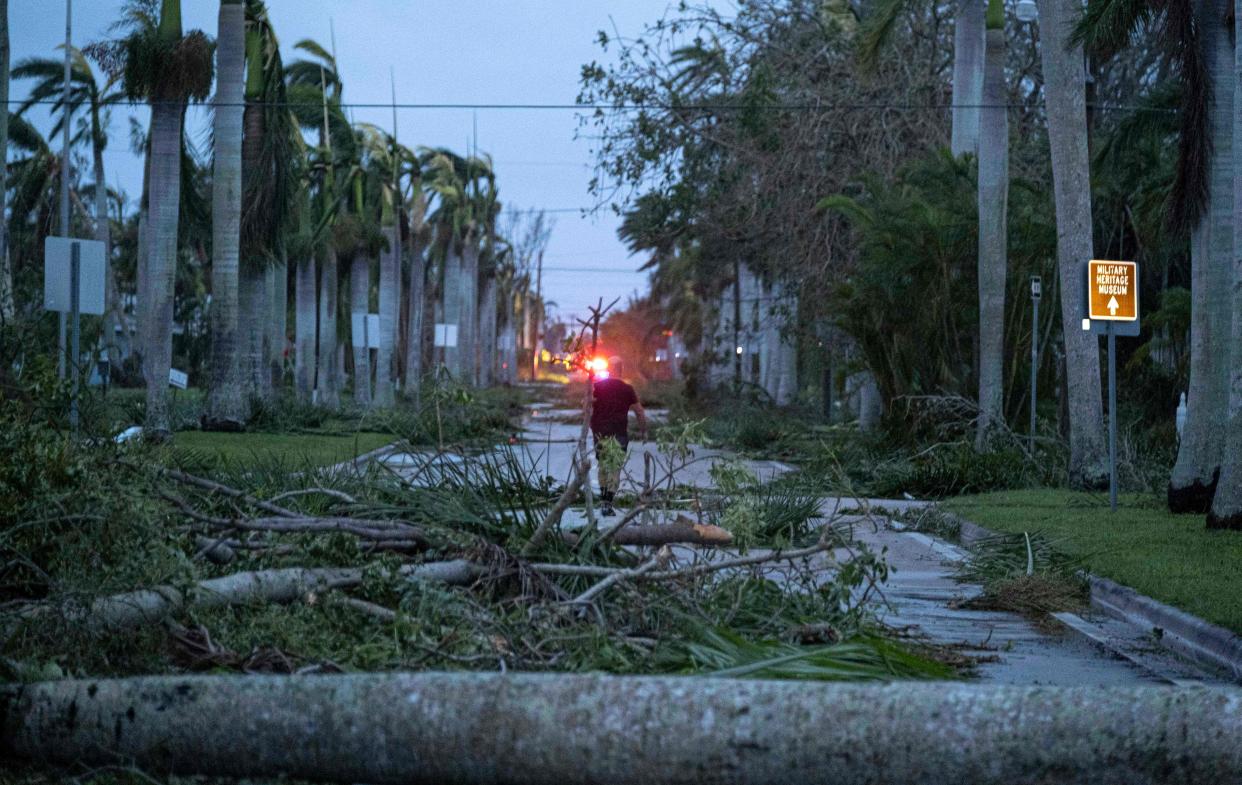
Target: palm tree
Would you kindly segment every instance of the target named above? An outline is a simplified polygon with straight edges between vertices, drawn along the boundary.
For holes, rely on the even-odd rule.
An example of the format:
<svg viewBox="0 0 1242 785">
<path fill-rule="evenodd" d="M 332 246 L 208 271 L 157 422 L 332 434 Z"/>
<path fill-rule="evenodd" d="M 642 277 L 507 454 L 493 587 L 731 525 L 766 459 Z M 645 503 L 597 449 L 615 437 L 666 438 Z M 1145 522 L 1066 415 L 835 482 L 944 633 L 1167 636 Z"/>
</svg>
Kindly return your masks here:
<svg viewBox="0 0 1242 785">
<path fill-rule="evenodd" d="M 1077 328 L 1083 312 L 1080 264 L 1093 255 L 1090 167 L 1087 139 L 1086 86 L 1082 45 L 1071 43 L 1072 26 L 1079 11 L 1078 0 L 1039 0 L 1042 66 L 1053 177 L 1058 241 L 1058 264 L 1069 400 L 1070 444 L 1069 480 L 1073 487 L 1097 488 L 1108 480 L 1103 425 L 1098 338 Z"/>
<path fill-rule="evenodd" d="M 242 149 L 243 171 L 243 203 L 241 237 L 241 278 L 239 296 L 240 326 L 243 337 L 242 378 L 250 395 L 265 398 L 271 394 L 273 381 L 271 336 L 268 329 L 273 319 L 272 289 L 269 285 L 269 268 L 275 266 L 280 271 L 294 214 L 293 204 L 298 176 L 295 168 L 300 159 L 301 138 L 287 100 L 285 74 L 278 42 L 265 5 L 261 0 L 247 0 L 245 110 Z"/>
<path fill-rule="evenodd" d="M 1223 448 L 1220 424 L 1227 418 L 1228 388 L 1226 361 L 1230 318 L 1226 308 L 1230 264 L 1213 250 L 1216 217 L 1226 218 L 1224 189 L 1232 203 L 1232 183 L 1220 163 L 1221 149 L 1231 150 L 1232 139 L 1218 137 L 1232 132 L 1232 114 L 1226 110 L 1233 98 L 1232 88 L 1226 92 L 1217 77 L 1234 78 L 1227 58 L 1233 55 L 1225 25 L 1228 0 L 1197 0 L 1193 3 L 1170 0 L 1100 0 L 1089 4 L 1074 36 L 1101 60 L 1139 40 L 1164 40 L 1171 59 L 1170 69 L 1179 83 L 1180 100 L 1177 168 L 1168 201 L 1171 228 L 1191 235 L 1191 320 L 1189 408 L 1166 498 L 1172 512 L 1205 512 L 1210 508 L 1218 479 Z M 1223 228 L 1232 243 L 1232 233 L 1227 222 Z"/>
<path fill-rule="evenodd" d="M 1207 517 L 1207 528 L 1242 529 L 1242 415 L 1242 334 L 1242 258 L 1238 255 L 1242 246 L 1242 222 L 1234 214 L 1232 226 L 1232 253 L 1228 259 L 1231 299 L 1228 310 L 1223 312 L 1232 318 L 1231 339 L 1229 343 L 1228 404 L 1228 420 L 1218 484 Z M 1234 145 L 1242 141 L 1242 37 L 1235 34 L 1231 75 L 1232 81 L 1232 136 Z M 1242 160 L 1238 159 L 1237 151 L 1231 149 L 1232 183 L 1232 206 L 1242 205 Z M 1242 0 L 1234 0 L 1232 11 L 1235 21 L 1242 10 Z M 1224 74 L 1217 72 L 1217 81 L 1223 81 Z"/>
<path fill-rule="evenodd" d="M 985 4 L 980 0 L 958 0 L 955 18 L 952 82 L 951 151 L 955 156 L 976 152 L 979 132 L 979 116 L 982 93 L 985 39 L 984 18 Z"/>
<path fill-rule="evenodd" d="M 295 389 L 299 399 L 308 402 L 312 400 L 315 382 L 316 328 L 316 275 L 314 246 L 307 244 L 300 253 L 295 256 L 295 346 L 294 353 Z"/>
<path fill-rule="evenodd" d="M 145 428 L 148 435 L 159 439 L 170 432 L 168 377 L 171 364 L 174 285 L 177 265 L 179 209 L 181 201 L 182 134 L 183 111 L 188 100 L 207 98 L 212 80 L 211 43 L 201 30 L 182 35 L 180 0 L 161 0 L 158 22 L 135 5 L 129 17 L 130 34 L 124 41 L 124 85 L 129 98 L 146 98 L 151 104 L 150 154 L 149 235 L 144 290 L 140 294 L 143 371 L 147 392 Z"/>
<path fill-rule="evenodd" d="M 986 449 L 992 429 L 1003 420 L 1004 310 L 1007 255 L 1008 139 L 1007 96 L 1004 69 L 1005 64 L 1004 7 L 1002 0 L 989 0 L 986 18 L 985 68 L 980 116 L 978 194 L 979 235 L 978 260 L 979 316 L 979 420 L 976 441 L 976 449 Z"/>
<path fill-rule="evenodd" d="M 443 309 L 445 323 L 458 325 L 458 346 L 445 349 L 445 365 L 463 384 L 475 384 L 477 380 L 477 314 L 480 225 L 481 204 L 478 189 L 471 186 L 478 179 L 492 180 L 493 176 L 489 162 L 481 159 L 460 157 L 446 150 L 436 150 L 428 163 L 428 187 L 435 196 L 438 206 L 429 219 L 435 226 L 435 252 L 443 266 Z"/>
<path fill-rule="evenodd" d="M 427 267 L 426 256 L 430 241 L 431 227 L 427 220 L 428 196 L 422 189 L 420 168 L 416 165 L 413 171 L 412 193 L 407 211 L 410 241 L 407 295 L 408 303 L 405 368 L 405 389 L 417 400 L 419 394 L 424 365 L 423 358 L 423 339 L 425 328 L 425 311 Z"/>
<path fill-rule="evenodd" d="M 238 336 L 238 280 L 241 224 L 243 107 L 246 30 L 245 7 L 240 0 L 221 0 L 217 42 L 217 91 L 214 111 L 213 240 L 211 327 L 212 331 L 211 382 L 207 397 L 205 424 L 216 429 L 239 430 L 245 425 L 246 409 L 237 350 Z"/>
<path fill-rule="evenodd" d="M 347 119 L 341 109 L 342 83 L 333 57 L 323 46 L 312 40 L 305 39 L 296 43 L 295 48 L 310 55 L 312 59 L 295 61 L 285 69 L 289 92 L 297 97 L 293 104 L 294 113 L 302 127 L 319 133 L 320 181 L 317 193 L 316 223 L 325 230 L 322 244 L 317 245 L 319 257 L 317 376 L 316 389 L 318 402 L 329 407 L 339 407 L 342 384 L 338 361 L 339 269 L 334 227 L 342 203 L 335 175 L 338 158 L 347 161 L 352 159 L 355 140 Z M 299 308 L 299 322 L 303 321 L 304 311 Z M 301 293 L 309 290 L 304 281 Z"/>
<path fill-rule="evenodd" d="M 364 124 L 362 128 L 365 147 L 368 155 L 368 181 L 380 204 L 380 221 L 386 247 L 380 252 L 378 288 L 380 332 L 377 343 L 375 394 L 375 403 L 380 406 L 391 406 L 395 401 L 395 386 L 397 378 L 397 342 L 401 292 L 400 225 L 401 197 L 399 182 L 402 166 L 413 159 L 413 152 L 400 146 L 393 137 L 375 126 Z"/>
<path fill-rule="evenodd" d="M 1227 20 L 1228 0 L 1203 0 L 1195 6 L 1210 107 L 1208 112 L 1211 149 L 1207 161 L 1207 212 L 1192 234 L 1192 289 L 1191 370 L 1188 413 L 1168 491 L 1169 508 L 1175 512 L 1209 512 L 1221 470 L 1225 438 L 1220 424 L 1229 420 L 1229 355 L 1231 270 L 1233 263 L 1233 171 L 1232 167 L 1233 53 Z"/>
<path fill-rule="evenodd" d="M 5 165 L 0 165 L 0 321 L 10 319 L 13 313 L 12 280 L 9 259 L 8 221 L 6 211 L 7 184 L 8 114 L 10 46 L 8 24 L 8 0 L 0 0 L 0 155 Z"/>
</svg>

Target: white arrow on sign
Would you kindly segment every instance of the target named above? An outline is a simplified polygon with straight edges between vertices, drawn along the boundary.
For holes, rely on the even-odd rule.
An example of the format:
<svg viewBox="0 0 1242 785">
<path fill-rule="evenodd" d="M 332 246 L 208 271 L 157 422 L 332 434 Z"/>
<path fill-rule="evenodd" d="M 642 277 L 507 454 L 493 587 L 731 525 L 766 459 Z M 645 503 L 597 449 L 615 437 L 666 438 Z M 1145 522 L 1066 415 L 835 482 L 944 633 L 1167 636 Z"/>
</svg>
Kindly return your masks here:
<svg viewBox="0 0 1242 785">
<path fill-rule="evenodd" d="M 1107 306 L 1111 316 L 1115 316 L 1120 306 L 1114 295 L 1110 300 Z"/>
</svg>

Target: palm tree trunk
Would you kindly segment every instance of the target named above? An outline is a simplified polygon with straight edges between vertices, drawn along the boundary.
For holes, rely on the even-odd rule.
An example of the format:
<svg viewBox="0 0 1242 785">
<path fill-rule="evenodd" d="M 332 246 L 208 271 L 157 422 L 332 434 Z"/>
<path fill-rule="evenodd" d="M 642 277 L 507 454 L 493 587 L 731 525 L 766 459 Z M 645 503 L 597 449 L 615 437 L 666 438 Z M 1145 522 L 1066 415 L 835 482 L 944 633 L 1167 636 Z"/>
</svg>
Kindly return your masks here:
<svg viewBox="0 0 1242 785">
<path fill-rule="evenodd" d="M 480 369 L 479 374 L 480 384 L 484 387 L 491 387 L 495 382 L 496 356 L 496 337 L 497 317 L 496 284 L 494 276 L 488 274 L 481 283 L 480 310 L 479 321 Z"/>
<path fill-rule="evenodd" d="M 777 399 L 778 405 L 788 405 L 794 402 L 798 394 L 796 337 L 791 331 L 783 330 L 784 334 L 778 335 L 779 349 L 779 375 Z M 782 282 L 780 290 L 783 318 L 787 326 L 791 321 L 795 322 L 798 306 L 796 296 L 791 297 L 786 292 L 786 285 Z"/>
<path fill-rule="evenodd" d="M 298 398 L 306 403 L 312 400 L 315 380 L 316 326 L 316 290 L 314 258 L 309 256 L 297 262 L 295 276 L 295 381 Z"/>
<path fill-rule="evenodd" d="M 107 274 L 105 312 L 103 323 L 103 344 L 107 351 L 107 356 L 110 363 L 115 363 L 119 360 L 120 346 L 118 335 L 128 329 L 124 316 L 115 267 L 111 261 L 110 227 L 101 135 L 94 134 L 93 156 L 95 187 L 95 238 L 104 245 Z M 97 117 L 92 121 L 98 123 Z"/>
<path fill-rule="evenodd" d="M 955 18 L 952 82 L 951 151 L 955 157 L 968 153 L 973 155 L 978 148 L 984 65 L 985 33 L 984 15 L 985 5 L 979 0 L 958 0 Z"/>
<path fill-rule="evenodd" d="M 1231 320 L 1228 379 L 1228 424 L 1219 479 L 1207 520 L 1208 528 L 1242 529 L 1242 221 L 1235 217 L 1232 227 L 1233 245 L 1228 267 L 1232 285 L 1229 312 Z M 1242 138 L 1242 36 L 1235 36 L 1233 80 L 1232 134 L 1234 141 Z M 1233 174 L 1233 205 L 1242 205 L 1242 161 L 1232 149 L 1229 158 Z M 1234 19 L 1242 19 L 1242 0 L 1233 0 Z"/>
<path fill-rule="evenodd" d="M 143 355 L 143 372 L 146 389 L 145 432 L 157 438 L 171 432 L 168 385 L 169 371 L 171 367 L 173 312 L 178 249 L 178 229 L 181 181 L 182 103 L 174 101 L 155 101 L 152 106 L 150 133 L 151 156 L 150 189 L 148 210 L 150 238 L 144 296 L 140 302 Z"/>
<path fill-rule="evenodd" d="M 266 326 L 269 318 L 270 306 L 267 283 L 267 273 L 260 261 L 251 259 L 241 263 L 239 290 L 239 333 L 241 337 L 240 372 L 246 398 L 266 399 L 270 386 L 270 374 L 266 360 Z"/>
<path fill-rule="evenodd" d="M 1005 47 L 1002 0 L 990 0 L 987 16 L 985 71 L 980 119 L 978 179 L 978 209 L 979 231 L 978 267 L 980 358 L 979 379 L 979 418 L 975 448 L 982 450 L 987 447 L 991 430 L 1003 421 L 1004 312 L 1007 254 L 1008 141 L 1007 93 L 1004 73 Z"/>
<path fill-rule="evenodd" d="M 468 386 L 478 387 L 478 272 L 479 248 L 475 237 L 470 236 L 467 240 L 462 257 L 462 265 L 460 285 L 461 311 L 461 339 L 459 357 L 461 364 L 458 375 L 462 383 Z"/>
<path fill-rule="evenodd" d="M 341 377 L 338 372 L 337 357 L 337 314 L 339 306 L 339 275 L 336 249 L 330 244 L 325 249 L 320 271 L 318 324 L 318 355 L 317 402 L 327 407 L 336 408 L 340 406 Z"/>
<path fill-rule="evenodd" d="M 464 287 L 462 268 L 462 256 L 452 245 L 451 241 L 445 254 L 443 276 L 443 289 L 441 295 L 441 303 L 443 323 L 458 328 L 457 342 L 455 346 L 445 346 L 443 352 L 443 362 L 445 366 L 458 382 L 463 384 L 467 381 L 461 377 L 461 370 L 464 363 L 460 358 L 464 353 L 463 300 L 462 291 Z"/>
<path fill-rule="evenodd" d="M 241 154 L 243 123 L 242 103 L 244 82 L 245 44 L 245 7 L 242 3 L 221 1 L 217 45 L 217 106 L 214 113 L 214 157 L 212 221 L 213 239 L 211 322 L 211 376 L 206 405 L 205 425 L 214 429 L 242 430 L 246 419 L 246 403 L 241 382 L 238 359 L 238 281 L 242 188 Z"/>
<path fill-rule="evenodd" d="M 379 263 L 379 283 L 378 290 L 380 331 L 376 361 L 375 404 L 388 408 L 395 403 L 395 347 L 400 297 L 400 267 L 398 255 L 398 227 L 384 228 L 389 247 L 381 252 Z"/>
<path fill-rule="evenodd" d="M 365 322 L 369 309 L 370 263 L 364 254 L 357 254 L 351 263 L 350 278 L 351 340 L 353 350 L 354 382 L 354 399 L 359 405 L 369 406 L 372 400 L 369 350 L 366 339 Z"/>
<path fill-rule="evenodd" d="M 423 343 L 422 339 L 425 309 L 424 304 L 425 269 L 422 250 L 418 241 L 411 241 L 408 296 L 408 331 L 406 343 L 406 381 L 405 385 L 407 392 L 417 398 L 419 391 L 423 369 Z"/>
<path fill-rule="evenodd" d="M 13 316 L 14 306 L 12 294 L 12 279 L 9 261 L 8 225 L 6 207 L 7 184 L 6 180 L 7 166 L 0 166 L 0 321 L 6 321 Z M 0 156 L 7 162 L 9 77 L 10 71 L 10 46 L 8 22 L 8 0 L 0 0 Z"/>
<path fill-rule="evenodd" d="M 268 268 L 269 315 L 267 326 L 268 337 L 266 343 L 270 382 L 274 389 L 280 389 L 284 382 L 284 364 L 287 345 L 288 266 L 287 257 L 282 249 L 280 261 Z"/>
<path fill-rule="evenodd" d="M 1229 297 L 1233 256 L 1233 174 L 1232 163 L 1233 51 L 1225 18 L 1229 0 L 1201 0 L 1196 7 L 1211 93 L 1210 120 L 1212 139 L 1207 213 L 1192 235 L 1191 254 L 1192 268 L 1191 367 L 1187 417 L 1168 491 L 1168 505 L 1173 512 L 1207 512 L 1211 507 L 1219 476 L 1224 444 L 1224 428 L 1230 406 L 1228 389 L 1231 318 Z"/>
<path fill-rule="evenodd" d="M 1069 477 L 1071 487 L 1093 489 L 1100 487 L 1108 481 L 1100 376 L 1098 337 L 1079 328 L 1084 309 L 1082 299 L 1082 263 L 1093 256 L 1089 155 L 1087 139 L 1086 86 L 1082 47 L 1069 45 L 1070 33 L 1080 11 L 1079 0 L 1039 0 L 1042 41 L 1041 46 L 1058 234 L 1058 263 L 1069 397 L 1070 454 Z"/>
</svg>

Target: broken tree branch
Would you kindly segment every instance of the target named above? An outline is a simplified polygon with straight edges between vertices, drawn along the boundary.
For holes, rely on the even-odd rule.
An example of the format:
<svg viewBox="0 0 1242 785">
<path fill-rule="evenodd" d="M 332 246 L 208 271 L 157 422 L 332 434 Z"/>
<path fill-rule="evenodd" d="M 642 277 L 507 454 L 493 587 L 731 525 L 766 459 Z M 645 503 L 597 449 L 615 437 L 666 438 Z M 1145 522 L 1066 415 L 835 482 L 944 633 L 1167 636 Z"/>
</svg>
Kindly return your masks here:
<svg viewBox="0 0 1242 785">
<path fill-rule="evenodd" d="M 180 610 L 192 607 L 198 609 L 245 604 L 253 602 L 290 603 L 311 592 L 350 587 L 361 583 L 366 568 L 293 568 L 247 571 L 199 582 L 186 591 L 167 585 L 102 597 L 85 606 L 40 603 L 28 606 L 15 614 L 18 621 L 35 621 L 61 611 L 69 621 L 100 629 L 118 629 L 158 622 Z M 465 559 L 402 566 L 397 573 L 403 577 L 459 585 L 471 584 L 483 572 L 479 566 Z"/>
<path fill-rule="evenodd" d="M 721 527 L 709 524 L 701 524 L 683 516 L 674 523 L 630 526 L 616 530 L 613 534 L 613 541 L 618 545 L 641 546 L 658 546 L 668 544 L 682 544 L 712 546 L 722 546 L 730 544 L 733 539 L 732 534 Z M 564 537 L 572 544 L 578 542 L 578 535 L 568 531 Z"/>
<path fill-rule="evenodd" d="M 622 580 L 634 579 L 650 572 L 656 568 L 667 564 L 672 559 L 672 554 L 668 546 L 664 545 L 651 559 L 636 568 L 625 570 L 618 570 L 592 586 L 570 602 L 570 604 L 585 604 L 590 602 L 609 588 Z"/>
<path fill-rule="evenodd" d="M 1066 688 L 908 682 L 886 685 L 572 674 L 393 673 L 298 676 L 175 676 L 112 680 L 67 680 L 0 687 L 0 758 L 52 764 L 106 764 L 125 759 L 142 768 L 171 774 L 375 783 L 619 783 L 732 785 L 820 783 L 828 771 L 837 785 L 879 783 L 981 785 L 1061 782 L 1214 785 L 1242 780 L 1242 692 L 1230 686 L 1175 690 L 1162 687 Z M 935 733 L 928 732 L 929 718 L 952 718 Z"/>
<path fill-rule="evenodd" d="M 837 547 L 831 542 L 823 538 L 817 544 L 800 549 L 784 550 L 780 549 L 712 562 L 706 562 L 689 567 L 648 572 L 634 578 L 638 581 L 664 580 L 694 577 L 732 568 L 752 566 L 777 561 L 790 561 L 814 555 Z M 538 572 L 548 575 L 576 575 L 604 577 L 626 570 L 588 565 L 549 563 L 533 563 L 528 566 Z"/>
<path fill-rule="evenodd" d="M 580 459 L 575 465 L 574 476 L 552 508 L 547 514 L 520 553 L 523 558 L 529 557 L 544 541 L 551 530 L 558 525 L 564 513 L 571 505 L 589 472 L 589 463 L 584 459 Z"/>
</svg>

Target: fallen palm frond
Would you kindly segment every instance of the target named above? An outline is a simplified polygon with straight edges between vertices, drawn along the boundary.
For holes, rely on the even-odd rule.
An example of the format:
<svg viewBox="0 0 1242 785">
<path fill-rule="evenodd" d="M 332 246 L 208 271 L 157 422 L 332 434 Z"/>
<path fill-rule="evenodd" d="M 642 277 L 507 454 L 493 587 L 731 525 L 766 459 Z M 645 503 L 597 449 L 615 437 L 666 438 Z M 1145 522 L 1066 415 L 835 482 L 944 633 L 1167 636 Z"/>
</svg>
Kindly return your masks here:
<svg viewBox="0 0 1242 785">
<path fill-rule="evenodd" d="M 944 665 L 914 656 L 897 645 L 880 637 L 860 636 L 848 642 L 825 645 L 805 645 L 770 639 L 748 640 L 727 629 L 698 628 L 689 637 L 664 655 L 662 662 L 674 672 L 690 672 L 718 678 L 759 678 L 804 679 L 826 681 L 853 681 L 927 678 L 940 679 L 952 677 L 952 669 Z"/>
<path fill-rule="evenodd" d="M 998 534 L 978 540 L 971 546 L 969 558 L 958 568 L 958 580 L 982 584 L 983 593 L 963 603 L 964 607 L 1005 610 L 1037 616 L 1062 611 L 1079 610 L 1087 605 L 1089 594 L 1085 580 L 1081 577 L 1082 559 L 1068 556 L 1056 547 L 1056 543 L 1038 532 L 1015 534 Z"/>
</svg>

